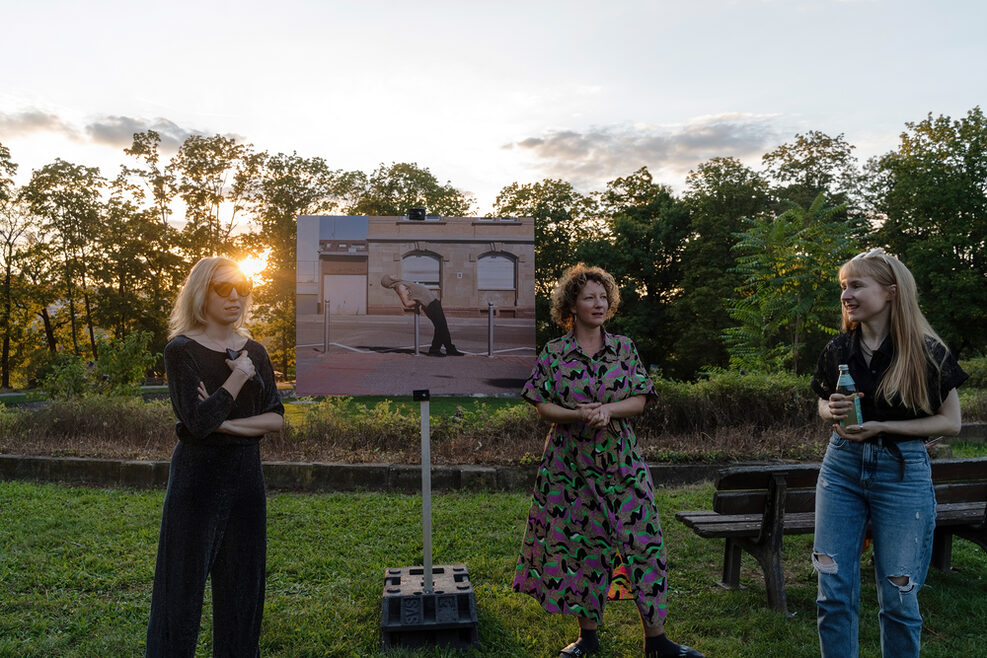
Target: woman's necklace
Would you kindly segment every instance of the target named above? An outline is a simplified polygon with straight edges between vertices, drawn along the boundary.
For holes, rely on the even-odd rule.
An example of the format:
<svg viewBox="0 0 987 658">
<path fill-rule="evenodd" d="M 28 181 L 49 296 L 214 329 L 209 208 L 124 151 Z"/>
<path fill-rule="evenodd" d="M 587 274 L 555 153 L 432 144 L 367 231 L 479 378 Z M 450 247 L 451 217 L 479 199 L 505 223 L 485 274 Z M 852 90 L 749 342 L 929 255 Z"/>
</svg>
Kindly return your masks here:
<svg viewBox="0 0 987 658">
<path fill-rule="evenodd" d="M 883 340 L 879 342 L 877 348 L 871 348 L 861 334 L 859 342 L 861 352 L 867 365 L 870 365 L 874 352 L 879 349 Z"/>
<path fill-rule="evenodd" d="M 870 347 L 862 335 L 860 338 L 860 346 L 862 352 L 869 356 L 874 354 L 874 352 L 878 350 L 883 342 L 884 340 L 878 341 L 877 347 Z"/>
<path fill-rule="evenodd" d="M 231 349 L 235 349 L 233 344 L 238 340 L 238 335 L 236 334 L 231 335 L 229 340 L 225 342 L 218 341 L 202 332 L 193 335 L 192 337 L 206 347 L 216 351 L 222 352 L 229 348 Z"/>
</svg>

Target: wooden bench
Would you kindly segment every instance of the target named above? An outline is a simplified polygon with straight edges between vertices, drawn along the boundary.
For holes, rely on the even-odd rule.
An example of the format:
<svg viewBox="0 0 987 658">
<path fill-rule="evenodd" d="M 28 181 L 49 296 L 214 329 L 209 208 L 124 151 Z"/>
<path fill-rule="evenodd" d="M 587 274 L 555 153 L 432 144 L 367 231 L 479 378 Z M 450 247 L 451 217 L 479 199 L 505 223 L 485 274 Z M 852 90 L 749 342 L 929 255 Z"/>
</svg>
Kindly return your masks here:
<svg viewBox="0 0 987 658">
<path fill-rule="evenodd" d="M 747 551 L 758 561 L 764 573 L 769 607 L 788 614 L 784 572 L 781 556 L 782 536 L 814 532 L 815 487 L 820 464 L 787 464 L 730 468 L 719 471 L 716 479 L 712 510 L 678 512 L 675 517 L 703 538 L 725 538 L 722 587 L 733 589 L 739 586 L 741 551 Z M 931 565 L 943 570 L 950 569 L 953 535 L 975 542 L 987 552 L 987 458 L 936 460 L 932 462 L 932 475 L 938 506 Z"/>
</svg>

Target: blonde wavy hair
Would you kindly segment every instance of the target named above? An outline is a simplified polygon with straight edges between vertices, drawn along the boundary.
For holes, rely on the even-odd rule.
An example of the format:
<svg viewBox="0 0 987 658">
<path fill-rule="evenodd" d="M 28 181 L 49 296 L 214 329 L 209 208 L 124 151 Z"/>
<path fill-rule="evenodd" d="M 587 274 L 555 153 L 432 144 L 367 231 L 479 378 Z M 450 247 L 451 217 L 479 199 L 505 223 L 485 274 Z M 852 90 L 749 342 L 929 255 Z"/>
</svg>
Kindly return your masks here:
<svg viewBox="0 0 987 658">
<path fill-rule="evenodd" d="M 917 289 L 914 277 L 905 265 L 882 249 L 878 248 L 857 256 L 844 264 L 839 271 L 840 282 L 849 277 L 869 276 L 883 287 L 895 286 L 891 299 L 889 331 L 893 342 L 895 354 L 893 361 L 876 392 L 877 397 L 889 401 L 898 396 L 906 407 L 915 410 L 922 410 L 929 414 L 934 413 L 928 393 L 926 374 L 929 363 L 941 374 L 941 364 L 934 361 L 925 338 L 931 338 L 940 343 L 945 344 L 931 326 L 919 307 Z M 845 332 L 855 330 L 860 323 L 850 321 L 845 306 L 842 310 L 842 327 Z"/>
<path fill-rule="evenodd" d="M 601 268 L 578 263 L 565 271 L 556 284 L 551 297 L 551 316 L 557 325 L 568 330 L 572 330 L 574 319 L 572 308 L 576 303 L 579 294 L 589 281 L 593 281 L 602 285 L 606 291 L 608 306 L 605 320 L 611 319 L 615 313 L 620 303 L 620 293 L 616 282 L 612 275 Z"/>
<path fill-rule="evenodd" d="M 169 340 L 179 335 L 202 328 L 206 325 L 205 308 L 210 285 L 218 270 L 231 267 L 243 277 L 243 273 L 236 262 L 226 257 L 207 257 L 198 261 L 193 267 L 183 284 L 169 318 Z M 250 333 L 243 325 L 252 300 L 252 294 L 243 299 L 243 312 L 234 324 L 234 332 L 249 338 Z"/>
</svg>

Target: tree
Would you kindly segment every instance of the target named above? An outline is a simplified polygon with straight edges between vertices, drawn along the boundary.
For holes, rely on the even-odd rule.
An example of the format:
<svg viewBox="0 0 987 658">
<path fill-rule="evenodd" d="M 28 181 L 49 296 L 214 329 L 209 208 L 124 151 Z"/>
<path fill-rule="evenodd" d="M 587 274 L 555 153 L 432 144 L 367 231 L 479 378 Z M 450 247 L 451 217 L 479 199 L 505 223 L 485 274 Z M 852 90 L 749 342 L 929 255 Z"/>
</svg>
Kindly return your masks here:
<svg viewBox="0 0 987 658">
<path fill-rule="evenodd" d="M 796 134 L 793 142 L 785 143 L 762 157 L 766 175 L 776 183 L 775 193 L 781 199 L 807 208 L 821 192 L 835 204 L 845 204 L 850 211 L 859 207 L 861 199 L 861 178 L 853 151 L 855 147 L 847 142 L 842 133 L 833 138 L 819 131 L 812 130 L 805 134 Z"/>
<path fill-rule="evenodd" d="M 393 163 L 390 167 L 383 164 L 368 177 L 359 172 L 353 172 L 346 181 L 351 188 L 349 192 L 353 199 L 346 209 L 347 214 L 375 216 L 403 216 L 412 208 L 424 208 L 430 214 L 442 216 L 470 216 L 473 206 L 473 199 L 447 182 L 443 186 L 427 168 L 421 168 L 415 163 Z"/>
<path fill-rule="evenodd" d="M 186 224 L 183 231 L 185 240 L 184 249 L 190 261 L 196 261 L 203 257 L 232 253 L 235 249 L 234 232 L 237 226 L 237 214 L 242 211 L 260 164 L 260 156 L 252 152 L 249 146 L 236 143 L 233 138 L 217 135 L 210 137 L 194 135 L 186 139 L 165 170 L 165 175 L 173 177 L 175 189 L 186 205 Z"/>
<path fill-rule="evenodd" d="M 71 338 L 74 354 L 79 355 L 77 316 L 75 307 L 77 295 L 81 294 L 93 359 L 98 358 L 89 285 L 89 273 L 100 235 L 101 212 L 100 193 L 106 182 L 97 169 L 73 164 L 58 159 L 33 172 L 31 179 L 20 194 L 41 223 L 41 230 L 57 242 L 62 267 L 71 326 Z"/>
<path fill-rule="evenodd" d="M 612 323 L 612 329 L 633 337 L 644 362 L 665 367 L 670 357 L 668 347 L 675 339 L 677 330 L 672 321 L 671 310 L 679 294 L 682 250 L 688 230 L 688 213 L 682 202 L 675 198 L 666 186 L 655 183 L 645 166 L 630 175 L 608 182 L 606 189 L 600 196 L 600 208 L 608 226 L 608 231 L 585 240 L 576 250 L 580 260 L 603 267 L 613 274 L 621 289 L 621 309 Z"/>
<path fill-rule="evenodd" d="M 132 146 L 124 150 L 125 154 L 135 157 L 144 164 L 143 168 L 123 167 L 123 174 L 128 177 L 137 177 L 142 181 L 146 190 L 136 194 L 139 200 L 144 201 L 149 193 L 154 214 L 163 225 L 167 225 L 171 210 L 171 203 L 175 194 L 175 179 L 172 173 L 160 167 L 160 136 L 155 130 L 134 133 Z"/>
<path fill-rule="evenodd" d="M 56 331 L 69 320 L 61 320 L 56 316 L 67 312 L 67 304 L 58 311 L 58 303 L 65 300 L 64 288 L 65 284 L 64 278 L 60 273 L 61 267 L 58 262 L 58 249 L 45 235 L 34 230 L 27 234 L 26 247 L 19 261 L 21 275 L 23 279 L 25 292 L 16 302 L 24 313 L 39 320 L 43 330 L 45 347 L 50 354 L 55 354 L 58 348 Z"/>
<path fill-rule="evenodd" d="M 537 341 L 539 345 L 558 334 L 550 319 L 550 297 L 555 284 L 565 270 L 578 261 L 577 248 L 590 236 L 601 232 L 600 224 L 594 219 L 596 207 L 594 200 L 575 191 L 570 183 L 559 180 L 548 179 L 530 184 L 511 183 L 499 192 L 494 203 L 493 216 L 534 217 L 536 276 L 535 282 L 537 327 Z"/>
<path fill-rule="evenodd" d="M 177 232 L 166 223 L 159 222 L 155 207 L 143 208 L 138 204 L 143 197 L 140 189 L 128 181 L 126 169 L 115 179 L 110 182 L 103 212 L 105 219 L 101 236 L 99 257 L 94 269 L 94 278 L 98 285 L 100 302 L 95 316 L 99 325 L 119 339 L 135 331 L 148 331 L 157 353 L 164 347 L 169 306 L 186 271 L 180 257 L 172 250 Z"/>
<path fill-rule="evenodd" d="M 0 142 L 0 204 L 10 202 L 14 197 L 14 183 L 12 177 L 15 175 L 18 165 L 11 160 L 11 155 L 9 149 Z"/>
<path fill-rule="evenodd" d="M 0 332 L 2 332 L 2 345 L 0 345 L 0 388 L 10 388 L 11 374 L 11 340 L 15 333 L 22 333 L 13 325 L 13 315 L 20 274 L 14 271 L 23 252 L 23 241 L 32 224 L 24 206 L 10 201 L 0 197 L 0 267 L 2 267 L 2 283 L 0 283 Z"/>
<path fill-rule="evenodd" d="M 797 206 L 776 217 L 743 218 L 746 229 L 736 236 L 737 269 L 745 281 L 738 290 L 740 297 L 730 305 L 730 316 L 740 324 L 725 331 L 731 366 L 756 371 L 789 369 L 796 375 L 811 368 L 813 360 L 804 357 L 818 352 L 826 339 L 836 332 L 840 311 L 840 288 L 836 276 L 839 266 L 855 252 L 856 242 L 846 224 L 839 219 L 843 206 L 827 206 L 825 197 L 821 192 L 808 209 Z"/>
<path fill-rule="evenodd" d="M 3 281 L 0 293 L 0 330 L 3 336 L 0 354 L 0 388 L 10 388 L 10 362 L 11 324 L 13 301 L 13 290 L 14 262 L 18 245 L 28 226 L 25 214 L 12 202 L 14 185 L 12 177 L 16 172 L 17 166 L 11 159 L 9 150 L 0 142 L 0 257 L 3 270 Z"/>
<path fill-rule="evenodd" d="M 921 304 L 934 326 L 956 355 L 983 353 L 987 348 L 987 226 L 987 120 L 978 105 L 959 120 L 929 114 L 921 123 L 907 123 L 898 148 L 870 163 L 874 178 L 873 192 L 875 205 L 886 218 L 877 233 L 877 240 L 902 259 L 914 274 L 921 296 Z"/>
<path fill-rule="evenodd" d="M 295 320 L 295 273 L 297 253 L 296 234 L 298 216 L 335 212 L 352 189 L 352 176 L 330 168 L 322 158 L 303 158 L 293 152 L 290 156 L 282 153 L 272 156 L 264 154 L 255 186 L 251 189 L 247 200 L 260 232 L 245 236 L 243 246 L 256 254 L 267 249 L 266 267 L 261 275 L 267 283 L 256 289 L 254 313 L 259 322 L 257 329 L 273 340 L 268 347 L 272 361 L 287 376 L 294 368 Z"/>
<path fill-rule="evenodd" d="M 736 240 L 735 235 L 743 229 L 742 217 L 758 217 L 770 208 L 770 194 L 767 181 L 759 174 L 733 158 L 714 158 L 700 165 L 688 174 L 684 202 L 689 212 L 689 234 L 683 249 L 680 282 L 681 294 L 674 308 L 674 324 L 678 329 L 678 338 L 672 346 L 667 371 L 672 376 L 684 379 L 693 378 L 702 367 L 727 367 L 729 356 L 723 338 L 723 331 L 733 324 L 728 308 L 729 302 L 743 282 L 743 276 L 735 269 L 736 253 L 731 249 Z"/>
</svg>

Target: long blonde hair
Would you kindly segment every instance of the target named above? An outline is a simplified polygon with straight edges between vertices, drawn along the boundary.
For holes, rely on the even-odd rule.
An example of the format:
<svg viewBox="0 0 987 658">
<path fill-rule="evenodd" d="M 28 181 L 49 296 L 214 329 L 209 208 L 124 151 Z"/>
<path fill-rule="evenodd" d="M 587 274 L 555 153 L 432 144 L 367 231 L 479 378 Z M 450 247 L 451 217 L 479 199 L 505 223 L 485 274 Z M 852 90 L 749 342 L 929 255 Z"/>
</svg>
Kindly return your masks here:
<svg viewBox="0 0 987 658">
<path fill-rule="evenodd" d="M 169 318 L 169 340 L 179 335 L 205 327 L 206 320 L 204 311 L 211 282 L 217 271 L 224 268 L 231 268 L 242 274 L 237 262 L 225 257 L 206 257 L 196 262 L 183 284 Z M 233 327 L 235 332 L 248 338 L 251 333 L 243 326 L 253 295 L 248 295 L 243 301 L 243 310 Z"/>
<path fill-rule="evenodd" d="M 891 297 L 889 332 L 893 343 L 895 355 L 889 368 L 878 387 L 876 396 L 890 402 L 897 395 L 905 406 L 914 410 L 922 410 L 929 414 L 933 413 L 927 387 L 927 368 L 930 363 L 941 375 L 941 364 L 935 362 L 929 350 L 926 338 L 931 338 L 940 343 L 944 343 L 928 322 L 918 305 L 917 287 L 913 276 L 906 266 L 897 259 L 879 248 L 858 256 L 844 264 L 839 271 L 840 281 L 852 276 L 868 276 L 884 287 L 895 286 L 895 293 Z M 844 332 L 856 329 L 859 323 L 850 321 L 845 306 L 842 311 L 842 327 Z"/>
</svg>

